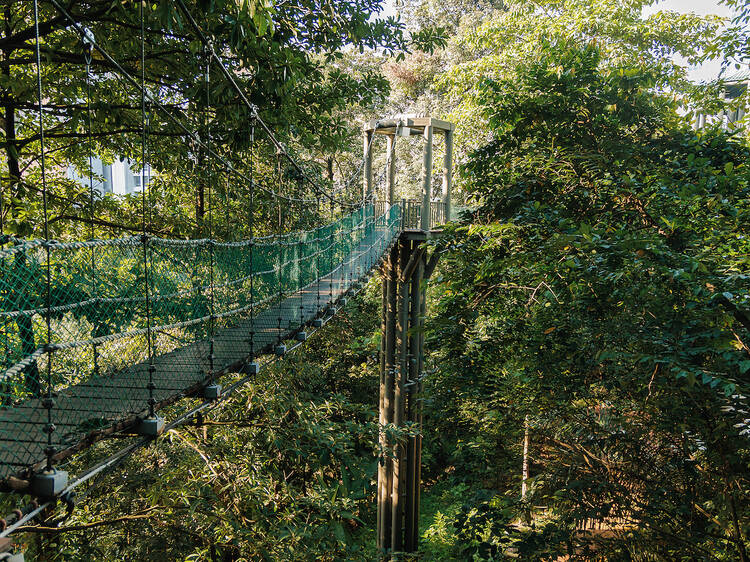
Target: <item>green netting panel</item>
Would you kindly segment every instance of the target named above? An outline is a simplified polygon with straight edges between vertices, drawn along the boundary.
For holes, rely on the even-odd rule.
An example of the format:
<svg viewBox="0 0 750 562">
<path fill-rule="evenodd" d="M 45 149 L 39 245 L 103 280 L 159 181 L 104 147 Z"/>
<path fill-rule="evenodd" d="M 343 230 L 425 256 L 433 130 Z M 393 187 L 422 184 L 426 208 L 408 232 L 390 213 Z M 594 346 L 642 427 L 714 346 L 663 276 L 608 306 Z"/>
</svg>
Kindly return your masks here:
<svg viewBox="0 0 750 562">
<path fill-rule="evenodd" d="M 114 240 L 49 244 L 51 353 L 47 352 L 46 303 L 47 248 L 43 242 L 31 241 L 0 250 L 0 344 L 4 349 L 0 391 L 0 479 L 44 460 L 46 409 L 41 405 L 49 370 L 55 395 L 53 444 L 59 449 L 69 448 L 93 430 L 105 428 L 147 411 L 149 368 L 148 334 L 150 330 L 156 404 L 176 399 L 184 390 L 203 385 L 211 374 L 223 372 L 275 347 L 341 297 L 358 278 L 370 270 L 401 229 L 401 208 L 396 206 L 377 218 L 371 205 L 321 227 L 308 231 L 239 242 L 218 242 L 210 240 L 181 241 L 138 236 Z"/>
</svg>

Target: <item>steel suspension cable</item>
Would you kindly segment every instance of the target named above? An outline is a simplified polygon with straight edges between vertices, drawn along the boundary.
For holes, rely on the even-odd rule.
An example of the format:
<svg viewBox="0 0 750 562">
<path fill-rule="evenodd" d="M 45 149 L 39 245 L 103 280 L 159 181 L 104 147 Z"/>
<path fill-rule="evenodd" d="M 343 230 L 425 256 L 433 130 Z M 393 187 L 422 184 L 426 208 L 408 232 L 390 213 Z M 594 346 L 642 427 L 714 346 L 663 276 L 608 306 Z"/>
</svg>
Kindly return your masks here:
<svg viewBox="0 0 750 562">
<path fill-rule="evenodd" d="M 329 199 L 330 222 L 331 224 L 329 235 L 329 245 L 330 249 L 329 254 L 329 303 L 328 301 L 329 310 L 333 305 L 333 290 L 334 268 L 333 270 L 334 256 L 336 253 L 335 240 L 335 236 L 337 232 L 337 226 L 334 220 L 334 203 L 332 199 Z"/>
<path fill-rule="evenodd" d="M 45 449 L 47 471 L 53 471 L 53 459 L 56 449 L 53 445 L 52 436 L 57 427 L 53 424 L 52 411 L 54 405 L 53 396 L 52 371 L 52 355 L 51 342 L 52 338 L 51 315 L 51 256 L 49 242 L 48 191 L 46 172 L 45 149 L 45 133 L 43 111 L 42 71 L 40 41 L 38 0 L 33 0 L 36 66 L 36 81 L 38 100 L 38 114 L 40 149 L 40 167 L 42 186 L 43 223 L 45 255 L 46 260 L 45 277 L 45 303 L 46 346 L 47 362 L 46 367 L 47 383 L 46 394 L 43 404 L 47 412 L 47 424 L 45 428 L 47 435 L 47 445 Z"/>
<path fill-rule="evenodd" d="M 250 182 L 249 187 L 250 191 L 249 206 L 249 225 L 250 245 L 249 249 L 250 259 L 250 332 L 250 361 L 252 365 L 255 358 L 254 340 L 255 336 L 255 311 L 254 304 L 255 300 L 254 291 L 254 248 L 255 244 L 254 233 L 254 216 L 255 212 L 254 203 L 254 196 L 255 192 L 253 179 L 254 175 L 255 129 L 255 117 L 251 117 L 250 134 L 249 164 Z"/>
<path fill-rule="evenodd" d="M 316 280 L 317 278 L 316 287 L 317 290 L 316 307 L 317 314 L 320 315 L 321 313 L 320 299 L 321 301 L 320 292 L 321 279 L 320 272 L 320 259 L 321 249 L 320 242 L 323 226 L 321 225 L 315 229 L 315 238 L 316 242 L 315 246 L 316 256 Z M 322 219 L 320 211 L 320 196 L 316 193 L 316 214 L 317 220 L 322 222 Z"/>
<path fill-rule="evenodd" d="M 155 404 L 154 394 L 155 386 L 154 380 L 155 366 L 154 360 L 153 337 L 151 326 L 150 280 L 148 255 L 149 239 L 147 232 L 147 196 L 146 173 L 148 140 L 147 136 L 150 123 L 150 115 L 147 111 L 146 102 L 145 75 L 145 21 L 144 2 L 139 2 L 140 9 L 141 85 L 141 118 L 142 124 L 141 147 L 141 191 L 142 213 L 142 237 L 145 295 L 146 331 L 148 358 L 148 418 L 154 418 L 155 414 L 154 408 Z"/>
<path fill-rule="evenodd" d="M 234 240 L 233 232 L 230 228 L 230 172 L 228 169 L 227 172 L 225 187 L 225 233 L 226 239 Z"/>
<path fill-rule="evenodd" d="M 283 309 L 281 305 L 283 300 L 283 268 L 287 258 L 285 249 L 286 247 L 282 245 L 282 249 L 278 253 L 278 270 L 277 274 L 278 296 L 279 301 L 278 310 L 278 340 L 277 345 L 281 346 L 282 340 L 282 331 L 281 326 Z M 280 193 L 283 187 L 282 180 L 281 153 L 277 151 L 277 162 L 278 184 L 277 188 Z M 279 201 L 278 214 L 278 234 L 282 235 L 282 208 Z"/>
<path fill-rule="evenodd" d="M 92 124 L 91 99 L 91 83 L 92 79 L 91 72 L 91 67 L 93 47 L 89 41 L 84 40 L 83 44 L 84 48 L 85 69 L 86 77 L 86 98 L 88 161 L 89 167 L 88 173 L 89 185 L 90 225 L 90 240 L 95 240 L 95 201 L 93 177 L 93 154 L 94 150 Z M 92 244 L 91 249 L 91 295 L 98 303 L 98 291 L 96 275 L 96 248 Z M 99 376 L 99 352 L 98 345 L 94 344 L 92 347 L 94 367 L 94 375 Z M 99 323 L 97 314 L 97 318 L 94 322 L 96 334 L 99 330 Z"/>
<path fill-rule="evenodd" d="M 214 385 L 215 369 L 215 322 L 216 324 L 215 309 L 214 269 L 215 255 L 215 250 L 213 236 L 213 215 L 212 184 L 213 162 L 209 157 L 207 164 L 208 168 L 207 203 L 208 209 L 208 224 L 209 269 L 210 318 L 209 325 L 210 334 L 209 347 L 209 384 Z M 209 147 L 211 146 L 211 134 L 210 111 L 211 98 L 210 97 L 210 58 L 206 56 L 205 79 L 205 93 L 206 97 L 205 112 L 205 121 L 206 141 Z"/>
</svg>

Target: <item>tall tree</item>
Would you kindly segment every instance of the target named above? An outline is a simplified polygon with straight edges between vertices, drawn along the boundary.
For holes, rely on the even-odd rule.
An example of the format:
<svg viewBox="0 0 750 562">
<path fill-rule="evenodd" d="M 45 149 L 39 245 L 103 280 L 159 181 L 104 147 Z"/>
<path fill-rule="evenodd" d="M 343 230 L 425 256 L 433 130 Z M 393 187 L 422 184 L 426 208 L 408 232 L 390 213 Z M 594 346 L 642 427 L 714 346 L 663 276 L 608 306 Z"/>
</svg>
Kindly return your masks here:
<svg viewBox="0 0 750 562">
<path fill-rule="evenodd" d="M 315 2 L 305 0 L 275 5 L 253 2 L 186 2 L 187 7 L 264 118 L 279 132 L 307 145 L 336 143 L 334 110 L 380 93 L 386 84 L 372 72 L 350 77 L 322 67 L 324 63 L 340 58 L 345 47 L 376 49 L 395 55 L 409 48 L 410 41 L 420 42 L 418 34 L 409 37 L 395 18 L 379 19 L 370 15 L 380 11 L 380 2 Z M 173 119 L 159 110 L 156 103 L 149 103 L 150 139 L 154 146 L 150 159 L 158 170 L 182 170 L 184 161 L 199 153 L 178 121 L 191 131 L 200 132 L 207 117 L 211 122 L 212 140 L 217 149 L 233 153 L 247 148 L 249 111 L 213 62 L 210 94 L 207 98 L 203 77 L 209 56 L 175 2 L 144 3 L 146 31 L 145 85 L 152 99 L 167 107 Z M 39 141 L 36 86 L 35 39 L 31 2 L 6 0 L 0 13 L 0 103 L 3 113 L 4 152 L 2 209 L 4 232 L 24 236 L 31 234 L 39 212 L 37 201 Z M 50 169 L 60 172 L 71 161 L 86 171 L 88 105 L 85 84 L 85 45 L 65 14 L 53 3 L 39 2 L 45 128 Z M 141 106 L 139 89 L 128 81 L 120 68 L 95 49 L 91 66 L 91 118 L 97 153 L 108 159 L 116 155 L 139 161 Z M 141 52 L 139 2 L 77 1 L 59 4 L 138 83 L 141 75 Z M 80 188 L 61 181 L 53 205 L 81 207 Z"/>
<path fill-rule="evenodd" d="M 518 61 L 533 60 L 548 40 L 572 41 L 581 44 L 593 42 L 599 47 L 603 65 L 615 67 L 630 64 L 653 71 L 657 82 L 654 87 L 669 90 L 688 107 L 694 101 L 706 101 L 700 89 L 687 80 L 686 68 L 674 61 L 681 56 L 690 63 L 699 61 L 713 43 L 723 20 L 717 16 L 702 16 L 665 11 L 643 18 L 643 8 L 654 3 L 650 0 L 571 0 L 545 0 L 538 2 L 509 0 L 504 11 L 498 11 L 479 27 L 463 27 L 453 40 L 455 50 L 466 53 L 464 61 L 460 61 L 438 78 L 437 88 L 447 96 L 452 118 L 457 123 L 456 144 L 459 152 L 480 146 L 488 139 L 483 112 L 477 98 L 479 91 L 475 86 L 485 77 L 511 78 Z"/>
<path fill-rule="evenodd" d="M 463 172 L 472 198 L 479 205 L 471 225 L 455 227 L 452 252 L 444 261 L 440 303 L 429 339 L 438 349 L 439 373 L 430 386 L 431 400 L 446 435 L 461 427 L 456 439 L 475 445 L 456 451 L 454 462 L 495 477 L 494 487 L 518 494 L 524 421 L 528 416 L 534 460 L 528 504 L 501 497 L 480 505 L 509 535 L 497 537 L 494 548 L 505 548 L 509 539 L 529 560 L 560 553 L 590 558 L 593 549 L 610 560 L 645 553 L 667 559 L 688 559 L 696 553 L 747 559 L 746 530 L 750 516 L 746 440 L 750 363 L 750 295 L 747 282 L 750 226 L 748 148 L 718 132 L 700 136 L 680 122 L 673 97 L 655 90 L 662 77 L 647 67 L 615 66 L 594 41 L 585 46 L 555 41 L 541 44 L 540 53 L 511 68 L 510 77 L 484 81 L 477 95 L 493 138 L 473 154 Z M 532 531 L 512 525 L 514 517 L 531 505 L 547 505 L 551 509 Z M 467 549 L 482 532 L 481 521 L 470 518 L 459 521 Z M 591 518 L 617 531 L 608 535 L 582 535 L 575 530 Z"/>
</svg>

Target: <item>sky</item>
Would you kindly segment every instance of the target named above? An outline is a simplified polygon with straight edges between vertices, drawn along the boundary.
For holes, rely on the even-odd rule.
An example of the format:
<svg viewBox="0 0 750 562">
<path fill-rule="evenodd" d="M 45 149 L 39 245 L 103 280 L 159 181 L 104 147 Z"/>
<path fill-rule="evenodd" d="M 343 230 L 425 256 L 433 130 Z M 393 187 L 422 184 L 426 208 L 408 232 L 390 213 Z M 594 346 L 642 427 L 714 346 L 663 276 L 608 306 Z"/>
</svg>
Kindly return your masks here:
<svg viewBox="0 0 750 562">
<path fill-rule="evenodd" d="M 655 5 L 644 9 L 644 17 L 660 10 L 668 10 L 686 13 L 693 12 L 700 15 L 716 14 L 725 17 L 729 17 L 733 14 L 728 7 L 719 3 L 718 0 L 664 0 Z M 689 69 L 689 77 L 696 82 L 710 81 L 718 78 L 721 67 L 721 60 L 715 60 L 707 63 L 699 67 Z M 678 62 L 685 63 L 678 59 Z"/>
<path fill-rule="evenodd" d="M 669 10 L 684 13 L 694 12 L 700 15 L 714 14 L 727 17 L 732 15 L 728 7 L 719 3 L 719 0 L 663 0 L 650 7 L 644 9 L 644 17 L 661 10 Z M 697 82 L 713 80 L 717 78 L 721 68 L 721 61 L 716 60 L 705 64 L 699 67 L 689 69 L 689 75 L 692 80 Z M 395 13 L 394 5 L 396 0 L 387 0 L 385 14 L 392 15 Z M 677 60 L 683 64 L 685 62 Z"/>
</svg>

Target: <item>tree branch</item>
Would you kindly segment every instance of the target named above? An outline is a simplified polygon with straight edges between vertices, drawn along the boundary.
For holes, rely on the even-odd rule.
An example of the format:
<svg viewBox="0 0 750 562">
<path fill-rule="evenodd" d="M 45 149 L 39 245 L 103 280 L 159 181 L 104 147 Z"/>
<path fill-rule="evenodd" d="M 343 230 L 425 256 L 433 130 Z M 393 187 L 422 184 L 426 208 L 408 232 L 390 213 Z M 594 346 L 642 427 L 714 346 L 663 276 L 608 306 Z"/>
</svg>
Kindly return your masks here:
<svg viewBox="0 0 750 562">
<path fill-rule="evenodd" d="M 750 331 L 750 316 L 728 299 L 722 295 L 717 298 L 717 300 L 749 333 Z"/>
<path fill-rule="evenodd" d="M 98 527 L 136 520 L 148 519 L 154 515 L 154 511 L 164 506 L 154 506 L 139 514 L 124 516 L 109 520 L 104 520 L 86 524 L 72 525 L 64 527 L 24 526 L 18 527 L 15 532 L 29 532 L 34 533 L 57 534 L 66 532 L 86 530 Z"/>
</svg>

